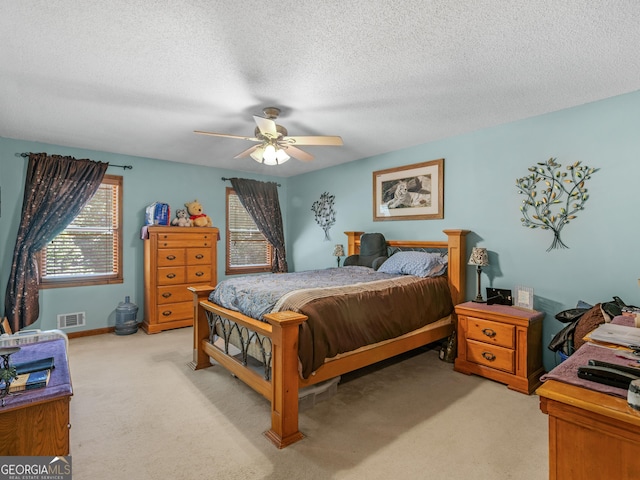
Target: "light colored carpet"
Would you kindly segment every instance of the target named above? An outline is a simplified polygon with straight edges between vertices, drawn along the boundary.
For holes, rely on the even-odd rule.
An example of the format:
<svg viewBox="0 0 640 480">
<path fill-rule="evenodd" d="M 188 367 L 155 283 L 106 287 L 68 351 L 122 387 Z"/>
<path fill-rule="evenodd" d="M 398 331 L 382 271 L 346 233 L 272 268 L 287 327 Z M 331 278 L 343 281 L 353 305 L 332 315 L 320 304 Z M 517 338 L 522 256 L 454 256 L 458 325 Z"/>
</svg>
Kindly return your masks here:
<svg viewBox="0 0 640 480">
<path fill-rule="evenodd" d="M 490 380 L 454 372 L 451 364 L 440 361 L 436 350 L 422 349 L 342 378 L 336 395 L 301 413 L 300 428 L 307 438 L 280 451 L 261 434 L 269 427 L 270 407 L 266 400 L 218 366 L 193 372 L 187 365 L 192 353 L 192 328 L 186 328 L 150 335 L 140 332 L 129 336 L 105 335 L 70 340 L 70 364 L 74 393 L 71 404 L 71 450 L 74 480 L 149 479 L 379 479 L 402 478 L 420 479 L 523 480 L 548 478 L 547 417 L 538 410 L 538 397 L 520 394 Z"/>
</svg>

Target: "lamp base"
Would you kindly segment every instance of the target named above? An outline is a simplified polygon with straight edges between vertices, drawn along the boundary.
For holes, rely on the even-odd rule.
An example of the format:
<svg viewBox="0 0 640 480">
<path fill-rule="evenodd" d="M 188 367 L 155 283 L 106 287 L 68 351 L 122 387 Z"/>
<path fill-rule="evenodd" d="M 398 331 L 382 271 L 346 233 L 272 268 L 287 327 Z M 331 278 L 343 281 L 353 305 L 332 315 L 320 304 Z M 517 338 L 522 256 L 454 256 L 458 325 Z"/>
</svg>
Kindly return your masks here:
<svg viewBox="0 0 640 480">
<path fill-rule="evenodd" d="M 487 303 L 486 300 L 485 300 L 481 297 L 477 297 L 471 301 L 474 301 L 472 302 L 479 303 Z"/>
</svg>

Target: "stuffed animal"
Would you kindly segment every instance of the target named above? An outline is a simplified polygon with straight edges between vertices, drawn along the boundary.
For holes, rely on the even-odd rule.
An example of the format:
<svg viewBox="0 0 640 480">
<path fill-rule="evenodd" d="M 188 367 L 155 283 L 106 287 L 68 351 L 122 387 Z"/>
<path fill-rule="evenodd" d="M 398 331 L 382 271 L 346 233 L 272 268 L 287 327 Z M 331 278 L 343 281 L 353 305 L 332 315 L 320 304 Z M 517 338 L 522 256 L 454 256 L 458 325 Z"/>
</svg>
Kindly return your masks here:
<svg viewBox="0 0 640 480">
<path fill-rule="evenodd" d="M 212 222 L 210 217 L 202 212 L 202 207 L 197 199 L 192 202 L 184 203 L 190 216 L 191 221 L 193 226 L 200 227 L 212 227 Z"/>
<path fill-rule="evenodd" d="M 186 209 L 176 209 L 176 218 L 173 219 L 171 224 L 175 226 L 186 227 L 192 227 L 192 221 L 189 217 L 189 215 Z"/>
</svg>

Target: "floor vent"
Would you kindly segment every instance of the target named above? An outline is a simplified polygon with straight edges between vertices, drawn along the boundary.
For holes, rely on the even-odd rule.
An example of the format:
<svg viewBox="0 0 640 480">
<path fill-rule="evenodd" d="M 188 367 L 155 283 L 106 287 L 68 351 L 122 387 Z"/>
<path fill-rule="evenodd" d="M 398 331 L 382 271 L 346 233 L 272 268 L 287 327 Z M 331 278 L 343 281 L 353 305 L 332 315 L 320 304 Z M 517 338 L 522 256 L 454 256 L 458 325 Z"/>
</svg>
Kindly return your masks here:
<svg viewBox="0 0 640 480">
<path fill-rule="evenodd" d="M 75 313 L 62 314 L 57 315 L 57 319 L 58 329 L 77 327 L 85 325 L 85 319 L 86 315 L 85 312 L 79 312 Z"/>
</svg>

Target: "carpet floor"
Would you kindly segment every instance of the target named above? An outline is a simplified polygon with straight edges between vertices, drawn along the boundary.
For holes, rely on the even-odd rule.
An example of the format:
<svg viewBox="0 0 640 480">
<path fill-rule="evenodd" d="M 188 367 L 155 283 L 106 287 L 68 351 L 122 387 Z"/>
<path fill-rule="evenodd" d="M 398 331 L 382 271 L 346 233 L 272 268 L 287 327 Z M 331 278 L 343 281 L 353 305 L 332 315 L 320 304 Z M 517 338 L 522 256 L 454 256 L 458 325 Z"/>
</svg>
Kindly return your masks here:
<svg viewBox="0 0 640 480">
<path fill-rule="evenodd" d="M 219 366 L 193 371 L 187 365 L 192 355 L 192 328 L 185 328 L 149 335 L 142 332 L 121 337 L 113 334 L 71 339 L 69 350 L 70 366 L 74 393 L 71 404 L 71 450 L 74 480 L 155 479 L 391 479 L 541 480 L 548 478 L 547 417 L 539 411 L 537 396 L 522 395 L 490 380 L 454 372 L 451 364 L 439 360 L 437 349 L 423 348 L 342 377 L 335 395 L 300 413 L 300 429 L 307 437 L 280 451 L 261 434 L 269 427 L 270 407 L 267 401 Z"/>
</svg>

